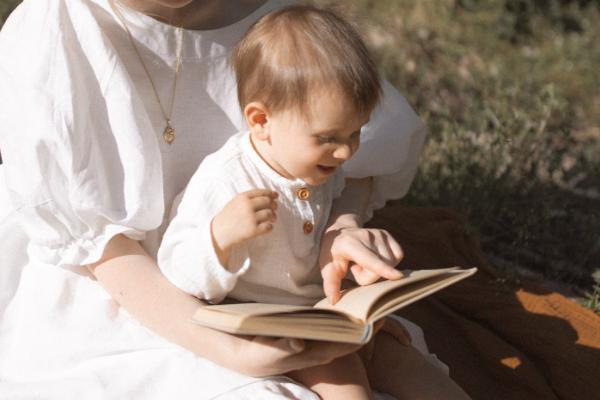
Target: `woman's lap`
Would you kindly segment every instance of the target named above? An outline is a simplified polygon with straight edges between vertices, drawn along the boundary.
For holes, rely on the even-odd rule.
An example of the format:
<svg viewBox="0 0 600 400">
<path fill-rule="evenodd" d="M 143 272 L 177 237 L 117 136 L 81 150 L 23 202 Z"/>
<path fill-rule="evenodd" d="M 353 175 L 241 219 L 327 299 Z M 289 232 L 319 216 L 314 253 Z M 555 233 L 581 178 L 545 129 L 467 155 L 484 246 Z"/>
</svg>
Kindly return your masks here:
<svg viewBox="0 0 600 400">
<path fill-rule="evenodd" d="M 83 269 L 80 273 L 47 265 L 30 264 L 10 276 L 13 295 L 6 311 L 1 314 L 0 343 L 0 393 L 11 393 L 10 399 L 29 398 L 42 394 L 45 399 L 64 398 L 80 391 L 86 395 L 82 398 L 128 398 L 161 399 L 167 397 L 203 399 L 252 398 L 314 400 L 315 395 L 285 377 L 262 379 L 250 378 L 222 368 L 183 349 L 155 335 L 132 318 L 112 300 Z M 420 327 L 400 318 L 410 332 L 415 345 L 430 362 L 439 363 L 428 351 Z M 14 258 L 9 266 L 16 269 Z M 23 252 L 20 257 L 26 259 Z"/>
</svg>

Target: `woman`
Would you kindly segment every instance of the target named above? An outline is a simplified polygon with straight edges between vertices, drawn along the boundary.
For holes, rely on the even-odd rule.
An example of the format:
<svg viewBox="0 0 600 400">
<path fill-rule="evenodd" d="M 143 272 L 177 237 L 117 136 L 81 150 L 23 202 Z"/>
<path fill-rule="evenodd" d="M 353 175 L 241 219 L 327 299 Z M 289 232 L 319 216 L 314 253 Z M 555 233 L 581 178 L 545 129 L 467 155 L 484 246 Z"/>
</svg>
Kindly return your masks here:
<svg viewBox="0 0 600 400">
<path fill-rule="evenodd" d="M 219 148 L 230 135 L 243 128 L 241 114 L 236 104 L 235 83 L 227 65 L 228 52 L 253 21 L 268 12 L 289 2 L 277 0 L 198 1 L 194 0 L 60 0 L 49 1 L 25 0 L 7 22 L 0 37 L 0 147 L 2 154 L 2 195 L 8 207 L 0 226 L 4 285 L 8 285 L 0 306 L 0 393 L 11 398 L 212 398 L 220 396 L 267 398 L 314 398 L 308 391 L 282 378 L 257 379 L 249 377 L 276 375 L 298 368 L 321 364 L 355 350 L 351 345 L 233 336 L 189 324 L 189 317 L 199 302 L 170 285 L 156 268 L 155 255 L 164 227 L 164 213 L 204 156 Z M 352 252 L 372 246 L 351 230 L 389 199 L 403 196 L 412 179 L 423 138 L 423 126 L 401 96 L 388 86 L 385 100 L 372 119 L 360 151 L 347 170 L 354 179 L 335 209 L 331 235 L 324 239 L 321 261 L 325 263 L 333 256 L 352 258 Z"/>
</svg>

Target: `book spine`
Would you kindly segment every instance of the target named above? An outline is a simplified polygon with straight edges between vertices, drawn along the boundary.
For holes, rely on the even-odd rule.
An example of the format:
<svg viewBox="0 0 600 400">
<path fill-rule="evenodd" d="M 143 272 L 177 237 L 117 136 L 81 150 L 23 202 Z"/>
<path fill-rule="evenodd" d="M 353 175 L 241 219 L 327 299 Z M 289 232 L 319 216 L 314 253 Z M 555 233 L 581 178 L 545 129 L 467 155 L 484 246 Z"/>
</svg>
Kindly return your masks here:
<svg viewBox="0 0 600 400">
<path fill-rule="evenodd" d="M 371 338 L 373 330 L 373 324 L 371 323 L 367 323 L 366 325 L 365 323 L 365 327 L 364 331 L 363 336 L 360 341 L 361 344 L 367 343 Z"/>
</svg>

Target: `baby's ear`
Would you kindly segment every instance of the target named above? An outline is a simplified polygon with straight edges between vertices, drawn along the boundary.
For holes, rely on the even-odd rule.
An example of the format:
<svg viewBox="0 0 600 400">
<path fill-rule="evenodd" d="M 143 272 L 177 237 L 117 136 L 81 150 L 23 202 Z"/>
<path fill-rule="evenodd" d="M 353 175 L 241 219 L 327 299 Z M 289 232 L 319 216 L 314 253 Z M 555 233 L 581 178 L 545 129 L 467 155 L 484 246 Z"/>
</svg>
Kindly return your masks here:
<svg viewBox="0 0 600 400">
<path fill-rule="evenodd" d="M 250 129 L 257 139 L 264 140 L 269 138 L 268 131 L 269 115 L 267 107 L 263 103 L 259 102 L 252 102 L 247 104 L 244 108 L 244 115 L 246 119 L 248 125 Z"/>
</svg>

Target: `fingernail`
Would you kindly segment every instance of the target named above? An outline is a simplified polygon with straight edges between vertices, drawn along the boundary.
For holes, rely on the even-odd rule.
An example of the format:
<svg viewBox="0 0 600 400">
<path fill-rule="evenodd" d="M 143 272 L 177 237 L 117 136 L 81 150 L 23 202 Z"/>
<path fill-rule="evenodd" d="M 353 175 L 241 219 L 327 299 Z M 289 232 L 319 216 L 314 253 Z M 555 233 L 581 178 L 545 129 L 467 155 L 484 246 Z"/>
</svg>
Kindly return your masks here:
<svg viewBox="0 0 600 400">
<path fill-rule="evenodd" d="M 295 352 L 301 352 L 303 349 L 304 351 L 304 343 L 302 340 L 296 339 L 290 339 L 289 342 L 289 347 Z"/>
</svg>

